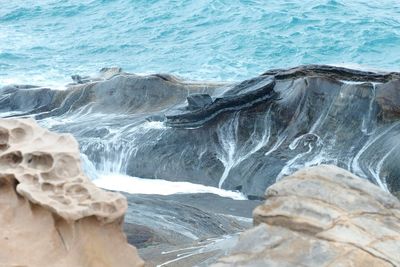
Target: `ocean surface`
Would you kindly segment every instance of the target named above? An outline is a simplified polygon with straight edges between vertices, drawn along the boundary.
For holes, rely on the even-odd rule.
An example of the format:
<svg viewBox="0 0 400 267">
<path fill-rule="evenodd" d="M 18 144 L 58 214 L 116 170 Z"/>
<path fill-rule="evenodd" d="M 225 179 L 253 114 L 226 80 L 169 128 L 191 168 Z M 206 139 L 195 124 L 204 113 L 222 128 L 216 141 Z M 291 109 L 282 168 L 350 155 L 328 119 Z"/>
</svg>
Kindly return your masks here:
<svg viewBox="0 0 400 267">
<path fill-rule="evenodd" d="M 280 68 L 312 63 L 343 65 L 382 70 L 400 70 L 400 0 L 345 1 L 329 0 L 296 1 L 218 0 L 60 0 L 13 0 L 0 2 L 0 86 L 13 83 L 22 83 L 61 87 L 69 81 L 72 74 L 91 75 L 106 66 L 120 66 L 126 71 L 137 73 L 172 73 L 187 79 L 236 81 L 252 77 L 270 68 Z"/>
</svg>

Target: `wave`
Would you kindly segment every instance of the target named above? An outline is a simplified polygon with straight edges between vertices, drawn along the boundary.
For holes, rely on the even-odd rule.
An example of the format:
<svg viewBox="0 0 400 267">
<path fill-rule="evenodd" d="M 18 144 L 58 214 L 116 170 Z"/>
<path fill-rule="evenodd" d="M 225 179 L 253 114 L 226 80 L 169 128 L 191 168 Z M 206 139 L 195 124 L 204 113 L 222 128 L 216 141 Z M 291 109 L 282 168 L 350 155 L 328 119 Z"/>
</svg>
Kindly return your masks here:
<svg viewBox="0 0 400 267">
<path fill-rule="evenodd" d="M 140 178 L 119 174 L 103 174 L 97 179 L 93 180 L 94 184 L 102 188 L 115 191 L 121 191 L 133 194 L 152 194 L 163 195 L 184 194 L 188 194 L 209 193 L 218 195 L 222 197 L 227 197 L 236 200 L 245 200 L 247 199 L 242 193 L 225 190 L 219 188 L 186 182 L 177 182 L 158 179 L 148 179 Z"/>
<path fill-rule="evenodd" d="M 70 76 L 78 73 L 91 75 L 91 71 L 106 66 L 120 66 L 129 72 L 144 73 L 151 70 L 157 73 L 171 73 L 195 80 L 238 81 L 251 78 L 270 68 L 283 68 L 303 64 L 354 62 L 377 69 L 397 69 L 400 63 L 398 48 L 400 37 L 399 3 L 393 0 L 363 2 L 359 1 L 327 1 L 323 0 L 294 2 L 282 1 L 266 4 L 260 1 L 237 1 L 203 0 L 194 2 L 186 0 L 177 2 L 168 0 L 156 1 L 77 1 L 73 0 L 63 1 L 56 0 L 28 1 L 17 0 L 3 2 L 0 11 L 0 53 L 18 56 L 1 60 L 0 74 L 4 79 L 24 83 L 47 85 L 45 81 L 64 81 Z M 34 76 L 39 74 L 46 75 L 45 79 L 27 80 L 24 75 Z M 52 70 L 67 77 L 48 75 Z"/>
</svg>

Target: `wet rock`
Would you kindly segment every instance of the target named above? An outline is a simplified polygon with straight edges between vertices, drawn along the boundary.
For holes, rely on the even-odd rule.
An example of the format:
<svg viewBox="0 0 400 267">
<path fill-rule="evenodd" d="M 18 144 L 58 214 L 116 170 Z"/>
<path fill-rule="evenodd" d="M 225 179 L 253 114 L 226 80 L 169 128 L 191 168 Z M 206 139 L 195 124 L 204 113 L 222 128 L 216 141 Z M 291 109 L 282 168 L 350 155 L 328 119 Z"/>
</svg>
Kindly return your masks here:
<svg viewBox="0 0 400 267">
<path fill-rule="evenodd" d="M 291 79 L 300 77 L 315 76 L 323 76 L 328 77 L 332 79 L 339 79 L 352 81 L 359 82 L 382 82 L 384 83 L 394 79 L 400 79 L 400 73 L 396 72 L 381 72 L 381 73 L 370 71 L 357 70 L 334 66 L 326 65 L 304 65 L 288 69 L 281 69 L 269 70 L 261 75 L 266 76 L 274 75 L 278 79 Z"/>
<path fill-rule="evenodd" d="M 76 84 L 81 84 L 86 83 L 90 81 L 90 77 L 88 76 L 72 75 L 71 78 Z"/>
<path fill-rule="evenodd" d="M 171 261 L 167 266 L 208 266 L 218 258 L 225 254 L 229 246 L 234 244 L 237 237 L 237 233 L 250 228 L 252 224 L 251 212 L 261 201 L 235 200 L 212 194 L 179 194 L 166 196 L 154 195 L 135 195 L 125 194 L 128 200 L 128 210 L 125 219 L 124 230 L 127 235 L 129 243 L 138 248 L 140 256 L 144 259 L 149 266 L 156 266 Z"/>
<path fill-rule="evenodd" d="M 125 194 L 128 200 L 128 210 L 125 217 L 126 231 L 128 238 L 136 247 L 141 248 L 152 246 L 166 245 L 171 246 L 180 246 L 186 244 L 191 244 L 197 240 L 219 236 L 233 234 L 248 228 L 251 226 L 251 212 L 261 201 L 255 201 L 243 200 L 239 201 L 211 194 L 182 194 L 166 196 L 156 195 L 135 195 Z M 163 218 L 156 220 L 153 218 Z"/>
<path fill-rule="evenodd" d="M 359 266 L 400 266 L 400 260 L 400 224 L 400 201 L 390 194 L 365 180 L 335 166 L 322 165 L 317 167 L 306 168 L 281 180 L 266 190 L 266 200 L 264 204 L 256 208 L 253 213 L 256 227 L 242 234 L 237 244 L 228 256 L 220 259 L 214 267 L 231 266 Z"/>
<path fill-rule="evenodd" d="M 380 108 L 380 116 L 383 120 L 388 121 L 396 121 L 400 119 L 400 79 L 398 80 L 394 80 L 382 85 L 377 85 L 377 94 L 376 98 Z"/>
<path fill-rule="evenodd" d="M 146 119 L 146 121 L 153 122 L 153 121 L 156 122 L 162 122 L 166 120 L 164 119 L 166 119 L 164 114 L 153 114 L 155 115 L 148 116 Z"/>
<path fill-rule="evenodd" d="M 252 197 L 259 198 L 263 196 L 265 188 L 275 183 L 277 177 L 281 178 L 303 167 L 324 163 L 338 165 L 393 192 L 400 190 L 400 144 L 400 125 L 398 121 L 398 87 L 399 73 L 385 73 L 367 72 L 330 66 L 309 65 L 285 70 L 271 70 L 261 76 L 237 83 L 222 83 L 216 84 L 187 82 L 165 74 L 140 76 L 115 70 L 110 78 L 72 86 L 64 90 L 51 90 L 43 88 L 20 89 L 16 88 L 0 90 L 0 116 L 32 116 L 55 131 L 72 133 L 79 141 L 83 151 L 98 168 L 103 168 L 106 157 L 108 171 L 124 172 L 132 176 L 198 183 L 233 190 L 240 188 L 243 193 Z M 187 95 L 206 94 L 216 101 L 200 109 L 187 110 Z"/>
<path fill-rule="evenodd" d="M 218 115 L 225 113 L 248 109 L 262 103 L 270 103 L 277 98 L 277 93 L 273 90 L 275 85 L 275 80 L 269 77 L 258 80 L 257 86 L 253 86 L 241 93 L 236 95 L 232 94 L 225 95 L 217 98 L 210 104 L 205 106 L 201 109 L 196 109 L 191 112 L 175 113 L 166 115 L 167 119 L 167 125 L 175 127 L 182 127 L 186 128 L 199 127 L 220 116 Z M 242 89 L 240 85 L 238 86 Z"/>
<path fill-rule="evenodd" d="M 118 67 L 105 67 L 100 70 L 100 76 L 105 79 L 109 79 L 119 74 L 123 73 L 122 68 Z"/>
<path fill-rule="evenodd" d="M 187 97 L 188 106 L 188 110 L 196 110 L 201 109 L 211 104 L 212 103 L 212 99 L 210 95 L 206 94 L 194 94 Z"/>
</svg>

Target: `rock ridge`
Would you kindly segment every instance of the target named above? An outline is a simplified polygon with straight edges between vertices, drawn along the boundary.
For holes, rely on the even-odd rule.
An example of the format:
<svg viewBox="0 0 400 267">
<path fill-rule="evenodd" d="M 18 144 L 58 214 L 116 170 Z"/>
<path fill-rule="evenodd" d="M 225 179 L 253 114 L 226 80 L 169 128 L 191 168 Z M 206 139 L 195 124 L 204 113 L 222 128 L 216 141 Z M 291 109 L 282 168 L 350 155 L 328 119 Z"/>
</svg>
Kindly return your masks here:
<svg viewBox="0 0 400 267">
<path fill-rule="evenodd" d="M 385 192 L 371 183 L 333 165 L 321 165 L 300 170 L 290 176 L 283 178 L 266 190 L 266 202 L 254 210 L 253 215 L 255 227 L 243 233 L 238 243 L 229 256 L 219 260 L 215 267 L 230 266 L 375 266 L 400 266 L 400 201 L 389 193 Z"/>
</svg>

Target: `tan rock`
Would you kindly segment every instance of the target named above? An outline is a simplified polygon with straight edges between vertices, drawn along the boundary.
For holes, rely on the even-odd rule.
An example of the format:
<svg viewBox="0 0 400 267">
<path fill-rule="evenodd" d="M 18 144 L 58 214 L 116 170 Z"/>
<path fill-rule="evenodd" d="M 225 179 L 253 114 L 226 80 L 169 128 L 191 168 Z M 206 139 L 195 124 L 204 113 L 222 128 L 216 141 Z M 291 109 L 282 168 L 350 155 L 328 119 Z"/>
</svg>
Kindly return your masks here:
<svg viewBox="0 0 400 267">
<path fill-rule="evenodd" d="M 91 183 L 81 170 L 78 145 L 74 138 L 70 135 L 52 133 L 38 126 L 32 119 L 0 119 L 0 266 L 66 266 L 70 267 L 89 266 L 97 267 L 120 266 L 144 266 L 143 262 L 139 257 L 135 248 L 128 244 L 122 230 L 123 217 L 127 206 L 126 199 L 120 194 L 103 191 Z"/>
<path fill-rule="evenodd" d="M 371 266 L 400 266 L 400 203 L 398 199 L 369 182 L 335 166 L 323 165 L 301 170 L 283 179 L 266 190 L 266 202 L 254 210 L 253 214 L 256 227 L 243 233 L 240 238 L 238 243 L 228 256 L 221 259 L 213 266 L 322 266 L 354 266 L 358 267 Z"/>
</svg>

